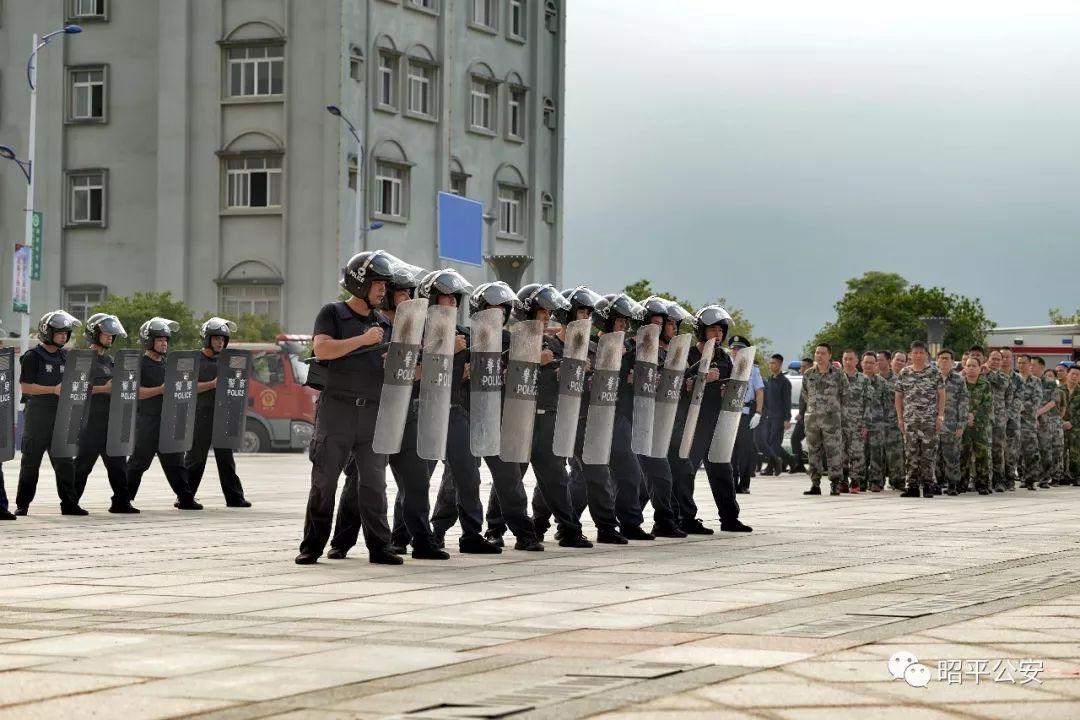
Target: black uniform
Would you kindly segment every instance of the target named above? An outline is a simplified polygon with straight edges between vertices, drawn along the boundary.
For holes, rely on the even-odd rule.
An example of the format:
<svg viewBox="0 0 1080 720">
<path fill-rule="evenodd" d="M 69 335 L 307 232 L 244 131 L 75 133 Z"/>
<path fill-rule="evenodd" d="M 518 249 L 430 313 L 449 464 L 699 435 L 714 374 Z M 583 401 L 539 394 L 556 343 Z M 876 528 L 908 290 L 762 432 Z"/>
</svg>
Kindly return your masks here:
<svg viewBox="0 0 1080 720">
<path fill-rule="evenodd" d="M 139 400 L 137 407 L 135 442 L 132 454 L 128 459 L 126 473 L 129 497 L 134 500 L 140 486 L 143 475 L 156 455 L 172 490 L 181 504 L 194 503 L 194 495 L 187 484 L 183 464 L 183 453 L 162 453 L 158 451 L 161 417 L 164 395 Z M 165 359 L 155 360 L 144 353 L 140 361 L 141 370 L 140 385 L 147 388 L 162 387 L 165 379 Z"/>
<path fill-rule="evenodd" d="M 192 447 L 183 458 L 187 484 L 192 494 L 197 494 L 205 469 L 212 442 L 216 392 L 214 387 L 197 394 Z M 237 474 L 233 450 L 229 448 L 213 448 L 220 483 L 227 506 L 245 502 L 244 490 Z M 218 366 L 219 354 L 208 354 L 204 351 L 199 359 L 198 374 L 198 382 L 207 382 L 218 378 Z"/>
<path fill-rule="evenodd" d="M 675 511 L 681 523 L 692 522 L 697 516 L 697 507 L 693 500 L 694 478 L 699 468 L 704 463 L 710 486 L 722 525 L 736 522 L 739 514 L 739 506 L 735 496 L 735 487 L 731 463 L 717 464 L 707 460 L 709 446 L 721 410 L 723 381 L 730 377 L 732 369 L 732 361 L 726 352 L 717 345 L 710 367 L 719 370 L 719 380 L 706 384 L 689 458 L 683 459 L 678 456 L 678 448 L 682 435 L 682 427 L 673 438 L 669 460 L 673 476 L 674 485 Z M 701 354 L 697 347 L 692 347 L 688 355 L 688 364 L 692 366 L 701 359 Z M 680 405 L 680 412 L 684 425 L 686 413 L 684 406 L 689 406 L 690 391 L 685 391 Z"/>
<path fill-rule="evenodd" d="M 52 394 L 23 396 L 26 406 L 21 448 L 22 455 L 16 500 L 17 507 L 26 510 L 35 497 L 42 457 L 47 450 L 55 475 L 58 494 L 62 507 L 77 507 L 78 499 L 75 491 L 74 460 L 70 458 L 54 458 L 50 450 L 59 397 Z M 48 386 L 59 385 L 62 381 L 67 354 L 66 349 L 58 348 L 56 352 L 48 352 L 41 344 L 21 355 L 20 382 Z"/>
<path fill-rule="evenodd" d="M 77 499 L 82 499 L 88 477 L 100 456 L 105 466 L 112 491 L 112 503 L 114 507 L 126 506 L 129 502 L 126 474 L 126 458 L 106 455 L 109 413 L 111 398 L 109 393 L 91 394 L 87 419 L 79 438 L 79 450 L 75 462 L 75 493 Z M 96 352 L 92 369 L 92 385 L 98 387 L 108 384 L 113 379 L 114 359 L 106 352 Z"/>
<path fill-rule="evenodd" d="M 630 378 L 636 362 L 636 343 L 627 339 L 620 368 L 618 397 L 616 405 L 610 461 L 609 462 L 615 498 L 615 512 L 622 530 L 641 526 L 644 521 L 641 502 L 641 494 L 645 479 L 637 457 L 632 450 L 633 409 L 634 405 L 634 381 Z"/>
<path fill-rule="evenodd" d="M 386 456 L 375 452 L 372 445 L 383 378 L 382 353 L 371 351 L 346 356 L 327 362 L 327 382 L 318 402 L 315 428 L 309 451 L 312 464 L 311 487 L 307 505 L 301 554 L 320 556 L 330 538 L 338 480 L 350 457 L 357 463 L 358 478 L 354 495 L 361 519 L 366 545 L 370 551 L 384 551 L 390 543 L 385 485 Z M 342 339 L 360 336 L 373 327 L 381 327 L 388 335 L 391 327 L 375 311 L 359 316 L 345 301 L 324 305 L 316 318 L 313 334 Z"/>
<path fill-rule="evenodd" d="M 641 504 L 643 508 L 646 496 L 651 503 L 654 511 L 654 522 L 662 526 L 667 526 L 675 524 L 675 514 L 672 506 L 673 480 L 671 468 L 667 457 L 656 458 L 639 454 L 638 459 L 644 478 L 641 495 Z M 667 350 L 666 346 L 660 346 L 658 356 L 658 365 L 663 368 L 666 358 Z"/>
</svg>

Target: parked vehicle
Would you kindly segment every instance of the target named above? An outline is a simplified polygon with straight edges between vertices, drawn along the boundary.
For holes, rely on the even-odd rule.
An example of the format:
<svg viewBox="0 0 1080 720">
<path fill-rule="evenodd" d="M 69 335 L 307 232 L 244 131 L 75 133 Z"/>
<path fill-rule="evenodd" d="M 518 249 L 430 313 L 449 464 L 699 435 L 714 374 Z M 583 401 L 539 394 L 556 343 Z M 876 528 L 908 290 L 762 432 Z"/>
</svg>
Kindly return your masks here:
<svg viewBox="0 0 1080 720">
<path fill-rule="evenodd" d="M 309 368 L 303 361 L 309 354 L 311 336 L 280 334 L 273 343 L 230 343 L 230 348 L 244 349 L 252 351 L 252 376 L 249 394 L 246 426 L 242 452 L 267 452 L 273 450 L 301 451 L 308 447 L 314 428 L 317 391 L 304 385 Z"/>
</svg>

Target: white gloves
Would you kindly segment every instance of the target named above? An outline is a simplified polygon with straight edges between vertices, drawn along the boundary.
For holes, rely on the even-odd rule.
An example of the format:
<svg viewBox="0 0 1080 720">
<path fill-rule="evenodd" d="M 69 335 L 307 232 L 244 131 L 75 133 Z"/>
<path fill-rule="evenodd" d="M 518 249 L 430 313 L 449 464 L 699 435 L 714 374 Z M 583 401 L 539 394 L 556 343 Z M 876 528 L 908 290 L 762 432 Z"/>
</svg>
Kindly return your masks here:
<svg viewBox="0 0 1080 720">
<path fill-rule="evenodd" d="M 756 428 L 760 424 L 761 418 L 760 414 L 755 413 L 751 418 L 749 422 L 749 428 L 752 430 Z"/>
</svg>

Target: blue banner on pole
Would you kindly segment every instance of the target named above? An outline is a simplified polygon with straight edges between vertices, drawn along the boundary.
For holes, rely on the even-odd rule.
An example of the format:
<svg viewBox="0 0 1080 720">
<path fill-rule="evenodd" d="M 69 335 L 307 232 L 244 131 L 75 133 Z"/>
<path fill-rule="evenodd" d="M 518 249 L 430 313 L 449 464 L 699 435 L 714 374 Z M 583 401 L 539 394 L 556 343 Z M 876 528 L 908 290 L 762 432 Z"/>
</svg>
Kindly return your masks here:
<svg viewBox="0 0 1080 720">
<path fill-rule="evenodd" d="M 439 192 L 437 197 L 438 205 L 438 245 L 440 258 L 476 266 L 483 266 L 483 204 L 477 201 L 449 193 Z"/>
</svg>

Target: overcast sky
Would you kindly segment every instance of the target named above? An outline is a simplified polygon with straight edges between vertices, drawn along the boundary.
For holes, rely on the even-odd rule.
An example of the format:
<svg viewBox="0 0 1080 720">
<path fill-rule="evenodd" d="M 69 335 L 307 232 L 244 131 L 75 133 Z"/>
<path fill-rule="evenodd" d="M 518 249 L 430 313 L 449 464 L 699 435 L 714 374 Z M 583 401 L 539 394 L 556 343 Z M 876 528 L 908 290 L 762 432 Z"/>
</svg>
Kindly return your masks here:
<svg viewBox="0 0 1080 720">
<path fill-rule="evenodd" d="M 1045 324 L 1050 306 L 1080 307 L 1080 2 L 1062 1 L 945 0 L 752 2 L 721 0 L 574 0 L 568 1 L 564 284 L 585 283 L 608 293 L 644 276 L 658 287 L 701 304 L 722 295 L 746 311 L 759 332 L 774 340 L 773 348 L 791 356 L 829 318 L 847 279 L 868 270 L 896 271 L 911 281 L 981 298 L 991 318 L 1001 325 Z"/>
</svg>

